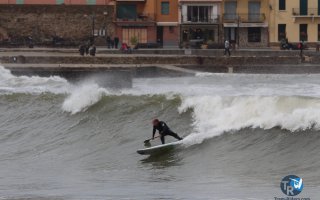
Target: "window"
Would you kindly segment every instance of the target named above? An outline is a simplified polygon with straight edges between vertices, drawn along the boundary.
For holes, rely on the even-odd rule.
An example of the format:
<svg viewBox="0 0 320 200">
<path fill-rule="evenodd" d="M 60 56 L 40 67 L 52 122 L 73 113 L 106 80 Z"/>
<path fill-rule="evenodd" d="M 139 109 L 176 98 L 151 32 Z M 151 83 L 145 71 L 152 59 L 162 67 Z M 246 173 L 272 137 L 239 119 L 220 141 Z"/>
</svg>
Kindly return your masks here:
<svg viewBox="0 0 320 200">
<path fill-rule="evenodd" d="M 96 5 L 96 0 L 87 0 L 86 3 L 87 1 L 87 5 Z"/>
<path fill-rule="evenodd" d="M 281 41 L 282 39 L 286 39 L 286 24 L 278 24 L 278 41 Z"/>
<path fill-rule="evenodd" d="M 249 2 L 248 6 L 249 14 L 248 18 L 249 22 L 260 22 L 260 13 L 261 3 L 259 2 L 252 1 L 254 2 Z"/>
<path fill-rule="evenodd" d="M 24 4 L 24 0 L 16 0 L 16 4 Z"/>
<path fill-rule="evenodd" d="M 320 41 L 320 24 L 318 24 L 318 41 Z"/>
<path fill-rule="evenodd" d="M 303 41 L 308 41 L 308 34 L 307 30 L 308 26 L 307 24 L 300 24 L 300 39 L 298 40 Z"/>
<path fill-rule="evenodd" d="M 125 4 L 121 5 L 121 4 L 117 6 L 117 18 L 120 19 L 136 19 L 137 17 L 137 10 L 136 5 L 129 4 L 127 5 Z"/>
<path fill-rule="evenodd" d="M 56 0 L 56 4 L 64 4 L 64 0 Z"/>
<path fill-rule="evenodd" d="M 209 22 L 213 20 L 213 16 L 211 16 L 212 8 L 211 6 L 188 6 L 187 11 L 187 20 L 193 22 Z"/>
<path fill-rule="evenodd" d="M 224 15 L 224 19 L 227 20 L 236 20 L 237 18 L 236 12 L 237 6 L 237 1 L 226 1 L 224 4 L 224 11 L 225 11 Z"/>
<path fill-rule="evenodd" d="M 248 42 L 261 42 L 261 28 L 253 27 L 255 28 L 248 28 Z"/>
<path fill-rule="evenodd" d="M 279 0 L 279 10 L 286 10 L 286 0 Z"/>
<path fill-rule="evenodd" d="M 169 2 L 161 2 L 161 14 L 164 15 L 169 15 Z"/>
<path fill-rule="evenodd" d="M 190 28 L 189 31 L 190 31 L 191 39 L 203 39 L 203 30 L 199 28 L 195 29 Z"/>
<path fill-rule="evenodd" d="M 148 34 L 147 33 L 147 28 L 131 27 L 123 27 L 122 30 L 122 41 L 123 43 L 127 43 L 130 46 L 135 46 L 131 43 L 135 40 L 139 43 L 147 43 Z M 133 39 L 134 38 L 136 39 Z"/>
<path fill-rule="evenodd" d="M 204 40 L 206 41 L 210 41 L 210 39 L 213 43 L 215 40 L 215 30 L 207 29 L 205 30 L 204 31 Z"/>
<path fill-rule="evenodd" d="M 300 15 L 308 15 L 308 0 L 300 0 Z"/>
</svg>

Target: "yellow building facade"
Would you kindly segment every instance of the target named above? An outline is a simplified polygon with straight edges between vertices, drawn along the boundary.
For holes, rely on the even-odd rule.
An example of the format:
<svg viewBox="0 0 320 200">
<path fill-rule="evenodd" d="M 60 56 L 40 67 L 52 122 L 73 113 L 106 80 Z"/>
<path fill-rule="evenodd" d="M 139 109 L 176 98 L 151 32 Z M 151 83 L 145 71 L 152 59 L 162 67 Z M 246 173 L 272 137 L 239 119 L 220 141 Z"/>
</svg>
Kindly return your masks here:
<svg viewBox="0 0 320 200">
<path fill-rule="evenodd" d="M 297 43 L 300 41 L 304 41 L 311 46 L 317 43 L 320 39 L 320 0 L 270 0 L 270 18 L 269 20 L 270 24 L 269 28 L 270 36 L 270 41 L 271 45 L 277 45 L 283 39 L 287 39 L 289 43 Z"/>
<path fill-rule="evenodd" d="M 224 29 L 224 39 L 229 40 L 234 44 L 241 48 L 250 47 L 264 47 L 268 46 L 269 42 L 269 18 L 270 13 L 269 0 L 223 0 L 222 12 L 223 14 L 222 21 Z"/>
<path fill-rule="evenodd" d="M 187 46 L 199 48 L 199 44 L 206 43 L 216 44 L 222 43 L 221 38 L 221 8 L 222 0 L 179 0 L 180 9 L 179 10 L 181 30 L 180 37 L 180 41 L 182 46 Z"/>
</svg>

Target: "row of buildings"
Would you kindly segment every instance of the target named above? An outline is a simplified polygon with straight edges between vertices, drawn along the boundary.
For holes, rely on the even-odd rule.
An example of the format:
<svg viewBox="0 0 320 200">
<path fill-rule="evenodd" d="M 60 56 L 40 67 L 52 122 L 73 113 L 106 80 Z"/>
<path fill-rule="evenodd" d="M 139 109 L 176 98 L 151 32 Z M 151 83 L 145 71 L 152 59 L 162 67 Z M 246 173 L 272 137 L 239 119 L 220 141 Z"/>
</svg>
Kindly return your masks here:
<svg viewBox="0 0 320 200">
<path fill-rule="evenodd" d="M 235 44 L 242 48 L 249 47 L 266 47 L 272 45 L 278 45 L 280 40 L 287 38 L 289 42 L 296 43 L 302 40 L 313 46 L 320 41 L 320 0 L 0 0 L 0 4 L 17 4 L 21 5 L 50 4 L 70 6 L 75 5 L 92 5 L 104 7 L 112 7 L 113 13 L 108 27 L 113 26 L 112 31 L 104 30 L 104 36 L 108 35 L 112 37 L 117 36 L 121 42 L 131 43 L 133 38 L 137 39 L 139 43 L 146 44 L 155 44 L 167 47 L 172 46 L 187 46 L 200 43 L 205 43 L 211 45 L 221 45 L 226 38 Z M 93 31 L 97 36 L 101 29 L 97 24 Z M 95 13 L 95 16 L 102 15 L 104 13 Z"/>
</svg>

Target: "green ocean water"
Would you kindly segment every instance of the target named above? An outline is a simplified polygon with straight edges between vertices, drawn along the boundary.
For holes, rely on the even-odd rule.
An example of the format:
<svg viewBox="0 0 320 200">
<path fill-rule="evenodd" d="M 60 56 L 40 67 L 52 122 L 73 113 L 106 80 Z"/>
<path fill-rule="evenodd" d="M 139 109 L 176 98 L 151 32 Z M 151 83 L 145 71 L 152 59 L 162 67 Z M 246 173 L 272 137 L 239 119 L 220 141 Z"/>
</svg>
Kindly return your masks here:
<svg viewBox="0 0 320 200">
<path fill-rule="evenodd" d="M 304 188 L 299 197 L 308 197 L 315 200 L 319 197 L 320 151 L 319 117 L 320 103 L 319 95 L 320 83 L 319 75 L 253 75 L 199 74 L 195 77 L 161 78 L 150 79 L 143 78 L 133 79 L 133 88 L 117 90 L 99 86 L 92 80 L 81 83 L 73 84 L 60 77 L 15 77 L 7 70 L 1 68 L 0 93 L 0 199 L 168 199 L 272 199 L 285 196 L 280 189 L 280 181 L 287 175 L 294 174 L 304 179 Z M 183 147 L 178 150 L 154 157 L 140 156 L 135 151 L 143 146 L 143 141 L 151 137 L 152 130 L 151 120 L 156 117 L 165 121 L 175 131 L 185 137 Z M 159 140 L 151 142 L 154 145 L 159 144 Z M 168 142 L 175 139 L 167 137 Z"/>
</svg>

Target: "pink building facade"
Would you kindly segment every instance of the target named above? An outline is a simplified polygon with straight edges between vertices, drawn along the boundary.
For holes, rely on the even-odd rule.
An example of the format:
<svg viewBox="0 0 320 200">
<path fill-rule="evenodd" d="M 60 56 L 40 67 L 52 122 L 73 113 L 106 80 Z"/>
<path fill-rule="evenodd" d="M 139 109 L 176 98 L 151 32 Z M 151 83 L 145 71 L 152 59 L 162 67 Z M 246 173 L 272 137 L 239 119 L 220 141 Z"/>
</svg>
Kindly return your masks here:
<svg viewBox="0 0 320 200">
<path fill-rule="evenodd" d="M 17 4 L 26 5 L 30 4 L 32 5 L 36 4 L 41 5 L 58 5 L 62 4 L 69 5 L 112 5 L 114 1 L 112 0 L 0 0 L 0 4 Z"/>
</svg>

